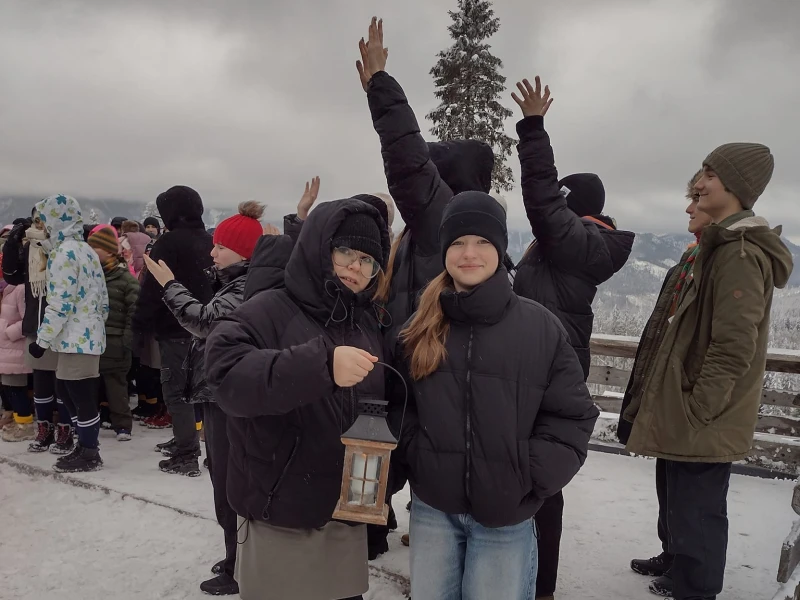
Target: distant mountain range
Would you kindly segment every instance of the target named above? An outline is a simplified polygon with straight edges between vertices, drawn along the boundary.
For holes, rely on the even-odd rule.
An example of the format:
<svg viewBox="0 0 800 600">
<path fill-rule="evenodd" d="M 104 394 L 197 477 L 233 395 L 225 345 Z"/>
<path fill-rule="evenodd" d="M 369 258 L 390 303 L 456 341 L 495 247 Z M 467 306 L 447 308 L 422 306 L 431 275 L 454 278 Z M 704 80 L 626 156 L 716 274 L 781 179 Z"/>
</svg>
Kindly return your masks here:
<svg viewBox="0 0 800 600">
<path fill-rule="evenodd" d="M 630 259 L 624 268 L 600 289 L 600 295 L 608 299 L 613 298 L 614 305 L 638 304 L 638 297 L 647 296 L 658 293 L 668 269 L 675 264 L 693 238 L 687 234 L 665 234 L 637 233 Z M 128 201 L 87 199 L 79 198 L 86 218 L 94 215 L 98 223 L 109 222 L 115 215 L 140 220 L 154 207 Z M 29 215 L 32 207 L 41 198 L 33 197 L 0 198 L 0 224 L 10 223 L 14 218 Z M 533 239 L 529 229 L 510 229 L 508 254 L 515 260 L 519 260 Z M 232 209 L 209 208 L 205 210 L 204 218 L 207 225 L 213 227 L 233 213 Z M 783 238 L 793 255 L 797 265 L 800 261 L 800 247 Z M 800 286 L 800 267 L 791 276 L 789 287 Z M 279 220 L 271 219 L 277 224 Z"/>
</svg>

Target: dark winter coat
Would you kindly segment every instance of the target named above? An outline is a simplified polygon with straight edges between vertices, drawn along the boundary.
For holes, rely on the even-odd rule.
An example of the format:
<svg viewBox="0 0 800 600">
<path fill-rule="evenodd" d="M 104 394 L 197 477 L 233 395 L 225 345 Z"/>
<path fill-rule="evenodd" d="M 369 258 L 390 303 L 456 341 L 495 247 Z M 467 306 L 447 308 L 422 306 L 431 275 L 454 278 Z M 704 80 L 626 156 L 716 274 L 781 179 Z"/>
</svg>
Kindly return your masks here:
<svg viewBox="0 0 800 600">
<path fill-rule="evenodd" d="M 3 249 L 2 262 L 3 279 L 10 285 L 24 285 L 25 293 L 25 313 L 22 324 L 22 333 L 27 337 L 36 337 L 47 304 L 44 293 L 40 299 L 33 296 L 28 275 L 29 245 L 12 236 L 7 239 Z"/>
<path fill-rule="evenodd" d="M 403 90 L 394 78 L 384 72 L 378 72 L 371 78 L 368 90 L 368 100 L 374 127 L 380 138 L 385 173 L 390 193 L 406 225 L 394 261 L 390 295 L 386 307 L 395 326 L 403 324 L 415 310 L 419 293 L 425 285 L 443 271 L 438 232 L 444 208 L 456 193 L 469 190 L 489 192 L 494 159 L 491 148 L 482 142 L 467 140 L 427 144 L 423 139 L 416 119 Z"/>
<path fill-rule="evenodd" d="M 223 269 L 211 268 L 206 271 L 216 293 L 206 305 L 195 299 L 186 287 L 177 281 L 168 282 L 163 291 L 163 301 L 184 329 L 192 335 L 192 342 L 185 362 L 183 366 L 186 373 L 186 387 L 183 398 L 190 403 L 215 402 L 214 397 L 206 383 L 205 358 L 206 339 L 220 318 L 231 313 L 243 303 L 245 284 L 250 263 L 246 260 Z"/>
<path fill-rule="evenodd" d="M 781 228 L 770 229 L 767 220 L 745 211 L 705 228 L 689 281 L 674 315 L 668 322 L 669 311 L 661 311 L 662 325 L 667 330 L 661 343 L 643 347 L 639 357 L 645 367 L 634 371 L 630 403 L 622 414 L 633 426 L 626 447 L 629 452 L 676 461 L 716 463 L 735 462 L 749 455 L 760 407 L 768 347 L 770 312 L 775 288 L 785 288 L 793 268 L 792 256 L 780 237 Z M 679 273 L 672 277 L 667 286 L 674 290 Z"/>
<path fill-rule="evenodd" d="M 332 355 L 336 345 L 356 346 L 382 358 L 381 335 L 371 300 L 373 288 L 355 295 L 337 279 L 332 269 L 330 239 L 347 215 L 364 211 L 379 220 L 384 235 L 382 245 L 388 254 L 388 232 L 375 208 L 355 199 L 323 203 L 310 212 L 285 271 L 285 289 L 265 291 L 253 297 L 228 317 L 222 318 L 207 341 L 207 378 L 221 408 L 227 413 L 230 444 L 228 498 L 238 515 L 286 528 L 306 529 L 322 527 L 330 521 L 341 491 L 344 449 L 340 436 L 354 421 L 358 394 L 384 398 L 384 373 L 379 366 L 356 388 L 339 389 L 332 380 Z"/>
<path fill-rule="evenodd" d="M 450 323 L 446 358 L 435 373 L 419 381 L 410 380 L 403 344 L 395 345 L 395 362 L 410 384 L 411 394 L 396 456 L 407 471 L 412 490 L 427 504 L 447 514 L 469 514 L 485 527 L 501 527 L 520 523 L 534 516 L 544 500 L 561 490 L 574 477 L 586 459 L 589 439 L 599 412 L 591 400 L 579 362 L 559 321 L 541 305 L 513 294 L 506 270 L 501 267 L 494 276 L 468 293 L 444 292 L 441 297 L 442 308 Z M 396 432 L 402 410 L 401 386 L 392 385 L 391 420 Z"/>
<path fill-rule="evenodd" d="M 257 243 L 252 256 L 244 290 L 244 300 L 248 300 L 258 293 L 271 289 L 284 288 L 284 272 L 295 243 L 289 235 L 280 235 L 278 236 L 262 236 Z"/>
<path fill-rule="evenodd" d="M 109 312 L 105 327 L 106 333 L 106 349 L 100 360 L 107 359 L 119 361 L 132 353 L 132 322 L 140 289 L 139 281 L 132 275 L 125 264 L 121 265 L 105 275 L 106 284 L 109 298 Z"/>
<path fill-rule="evenodd" d="M 594 319 L 592 305 L 598 286 L 608 280 L 624 266 L 629 257 L 635 236 L 632 232 L 618 231 L 594 219 L 580 218 L 568 208 L 566 200 L 560 190 L 553 152 L 548 135 L 544 128 L 543 117 L 534 116 L 524 119 L 517 124 L 517 131 L 520 141 L 518 147 L 521 166 L 521 184 L 524 206 L 536 241 L 525 254 L 518 266 L 514 282 L 514 291 L 543 305 L 558 317 L 566 329 L 571 343 L 581 362 L 584 374 L 588 378 L 590 362 L 590 341 Z"/>
<path fill-rule="evenodd" d="M 202 203 L 168 203 L 158 200 L 159 213 L 169 231 L 161 236 L 154 244 L 150 257 L 156 262 L 163 260 L 193 297 L 202 304 L 208 303 L 213 295 L 211 284 L 203 270 L 211 267 L 213 263 L 210 253 L 213 247 L 213 237 L 206 232 L 202 220 L 203 208 Z M 137 332 L 154 334 L 157 339 L 187 338 L 191 335 L 174 317 L 162 300 L 162 288 L 149 271 L 143 281 L 133 327 Z"/>
</svg>

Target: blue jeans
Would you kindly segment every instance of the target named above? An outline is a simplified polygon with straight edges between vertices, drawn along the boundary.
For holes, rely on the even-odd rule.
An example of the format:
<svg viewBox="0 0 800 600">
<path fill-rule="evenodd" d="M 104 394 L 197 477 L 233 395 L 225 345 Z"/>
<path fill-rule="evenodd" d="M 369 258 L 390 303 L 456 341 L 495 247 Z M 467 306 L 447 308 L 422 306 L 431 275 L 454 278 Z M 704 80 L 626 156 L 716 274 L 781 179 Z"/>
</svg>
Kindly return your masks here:
<svg viewBox="0 0 800 600">
<path fill-rule="evenodd" d="M 462 514 L 450 515 L 432 508 L 414 496 L 410 522 L 411 596 L 414 600 L 485 600 L 491 598 L 502 598 L 506 600 L 531 600 L 537 551 L 532 520 L 527 520 L 517 525 L 498 528 L 487 528 L 476 522 L 470 515 Z"/>
</svg>

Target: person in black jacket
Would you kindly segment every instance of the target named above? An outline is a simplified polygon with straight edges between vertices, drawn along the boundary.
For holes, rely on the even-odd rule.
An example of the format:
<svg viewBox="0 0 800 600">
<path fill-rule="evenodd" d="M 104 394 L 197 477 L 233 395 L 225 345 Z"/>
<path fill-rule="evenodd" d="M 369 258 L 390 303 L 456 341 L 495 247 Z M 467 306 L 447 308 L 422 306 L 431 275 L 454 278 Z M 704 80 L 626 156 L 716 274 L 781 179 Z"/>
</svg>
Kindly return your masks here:
<svg viewBox="0 0 800 600">
<path fill-rule="evenodd" d="M 377 295 L 385 303 L 393 328 L 398 329 L 414 312 L 420 292 L 430 281 L 441 273 L 442 267 L 439 249 L 438 228 L 445 207 L 455 194 L 470 190 L 490 192 L 494 157 L 491 147 L 479 140 L 454 140 L 430 143 L 425 142 L 414 114 L 399 83 L 385 71 L 387 54 L 383 46 L 383 22 L 373 18 L 369 30 L 369 44 L 362 39 L 359 44 L 361 60 L 356 63 L 362 86 L 366 93 L 374 128 L 379 137 L 389 192 L 405 223 L 405 228 L 393 242 L 386 278 Z M 387 535 L 390 527 L 370 526 L 370 559 L 388 551 Z"/>
<path fill-rule="evenodd" d="M 225 559 L 213 567 L 218 571 L 217 577 L 201 583 L 200 590 L 213 595 L 230 595 L 240 593 L 234 577 L 236 554 L 236 514 L 228 502 L 226 481 L 229 450 L 226 414 L 216 405 L 215 398 L 206 384 L 205 361 L 206 339 L 219 319 L 233 312 L 244 300 L 244 293 L 251 257 L 262 233 L 261 219 L 265 207 L 257 202 L 249 201 L 239 205 L 238 214 L 226 219 L 215 228 L 213 255 L 214 266 L 209 272 L 216 293 L 210 302 L 204 305 L 192 296 L 191 292 L 179 282 L 163 260 L 156 264 L 149 257 L 145 258 L 149 271 L 164 288 L 164 302 L 178 321 L 193 337 L 187 363 L 187 377 L 186 400 L 191 403 L 202 403 L 206 451 L 213 487 L 217 519 L 224 532 L 226 552 Z M 165 471 L 193 476 L 200 474 L 199 470 L 185 471 L 186 458 L 178 456 L 160 462 L 160 468 Z M 190 467 L 195 468 L 196 460 Z"/>
<path fill-rule="evenodd" d="M 189 472 L 194 471 L 200 451 L 193 406 L 185 402 L 186 374 L 183 368 L 191 343 L 191 336 L 163 303 L 161 287 L 149 272 L 144 278 L 133 323 L 134 330 L 143 336 L 150 334 L 155 335 L 160 351 L 162 392 L 173 425 L 174 449 L 171 455 L 183 457 L 183 469 Z M 176 279 L 181 282 L 198 302 L 205 304 L 209 302 L 213 294 L 211 283 L 203 271 L 212 265 L 213 238 L 206 231 L 202 220 L 203 206 L 200 196 L 195 190 L 185 186 L 174 186 L 157 197 L 157 207 L 168 231 L 155 242 L 150 257 L 157 264 L 161 259 L 173 270 Z"/>
<path fill-rule="evenodd" d="M 521 97 L 511 94 L 522 110 L 524 118 L 517 124 L 523 202 L 535 239 L 521 260 L 514 281 L 514 291 L 521 296 L 537 301 L 558 317 L 566 330 L 583 368 L 584 378 L 588 378 L 590 363 L 590 341 L 593 325 L 592 303 L 599 285 L 608 280 L 623 267 L 629 257 L 635 236 L 632 232 L 618 231 L 613 220 L 601 214 L 604 207 L 605 192 L 600 178 L 593 174 L 578 174 L 569 176 L 559 181 L 549 138 L 544 128 L 544 117 L 552 102 L 548 86 L 542 94 L 541 81 L 536 76 L 534 89 L 527 80 L 517 84 Z M 558 493 L 546 501 L 536 518 L 539 531 L 539 568 L 536 597 L 551 597 L 555 591 L 562 529 L 563 495 Z"/>
<path fill-rule="evenodd" d="M 585 385 L 582 369 L 561 323 L 541 305 L 515 295 L 502 262 L 508 243 L 505 212 L 494 198 L 478 191 L 458 194 L 444 211 L 439 233 L 445 271 L 428 285 L 421 297 L 418 310 L 401 331 L 393 352 L 396 367 L 412 384 L 407 408 L 393 392 L 389 415 L 400 441 L 394 456 L 406 468 L 413 495 L 411 518 L 411 594 L 413 598 L 502 598 L 510 600 L 529 600 L 535 571 L 536 543 L 531 519 L 546 499 L 561 490 L 576 474 L 586 459 L 589 439 L 599 413 Z"/>
<path fill-rule="evenodd" d="M 10 285 L 25 285 L 25 312 L 22 325 L 22 333 L 27 339 L 26 348 L 36 340 L 37 332 L 46 308 L 46 281 L 47 253 L 41 245 L 47 240 L 44 224 L 35 214 L 35 207 L 30 218 L 16 220 L 3 249 L 2 267 L 4 280 Z M 36 437 L 27 450 L 38 453 L 50 450 L 51 454 L 62 455 L 70 453 L 74 447 L 73 436 L 74 424 L 64 403 L 56 397 L 56 379 L 57 355 L 49 350 L 40 358 L 35 358 L 26 350 L 25 362 L 33 371 L 33 387 L 38 429 Z M 58 415 L 58 424 L 54 427 L 51 420 L 55 411 Z"/>
<path fill-rule="evenodd" d="M 207 379 L 221 408 L 227 413 L 231 447 L 228 480 L 228 498 L 240 518 L 237 575 L 242 598 L 274 599 L 355 597 L 368 589 L 366 528 L 331 521 L 341 491 L 344 450 L 340 437 L 354 421 L 358 396 L 384 397 L 384 373 L 372 371 L 375 361 L 383 359 L 382 340 L 372 298 L 389 255 L 389 233 L 378 210 L 364 201 L 349 199 L 322 203 L 306 219 L 285 271 L 285 289 L 272 289 L 256 295 L 219 323 L 207 340 Z"/>
</svg>

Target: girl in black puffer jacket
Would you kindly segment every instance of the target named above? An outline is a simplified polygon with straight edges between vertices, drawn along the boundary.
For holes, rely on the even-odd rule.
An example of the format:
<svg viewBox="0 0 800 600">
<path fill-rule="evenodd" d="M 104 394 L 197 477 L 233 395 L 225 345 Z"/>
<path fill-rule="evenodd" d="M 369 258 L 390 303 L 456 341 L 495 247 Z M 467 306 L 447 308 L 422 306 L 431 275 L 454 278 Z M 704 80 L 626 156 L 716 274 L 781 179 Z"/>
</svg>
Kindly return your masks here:
<svg viewBox="0 0 800 600">
<path fill-rule="evenodd" d="M 399 334 L 394 359 L 400 371 L 409 375 L 412 391 L 395 456 L 407 472 L 414 497 L 411 515 L 411 589 L 413 598 L 501 597 L 508 600 L 529 600 L 536 547 L 531 519 L 545 499 L 563 488 L 582 466 L 598 412 L 583 381 L 582 368 L 558 319 L 538 304 L 515 296 L 500 260 L 508 247 L 504 209 L 489 194 L 468 192 L 457 195 L 445 209 L 439 233 L 445 271 L 428 286 L 421 297 L 419 309 Z M 404 405 L 392 398 L 392 422 L 399 424 Z"/>
<path fill-rule="evenodd" d="M 376 207 L 354 198 L 320 204 L 305 221 L 285 271 L 285 289 L 264 291 L 250 299 L 229 317 L 223 318 L 207 341 L 207 378 L 222 409 L 227 413 L 231 448 L 228 483 L 230 501 L 240 518 L 239 549 L 237 571 L 242 599 L 326 600 L 358 596 L 368 589 L 366 526 L 342 524 L 331 519 L 341 491 L 344 451 L 341 436 L 355 420 L 358 395 L 384 398 L 384 372 L 372 369 L 383 354 L 377 314 L 372 299 L 388 257 L 389 237 L 385 222 Z"/>
<path fill-rule="evenodd" d="M 201 584 L 201 590 L 212 595 L 238 594 L 238 586 L 234 578 L 236 555 L 236 514 L 227 500 L 227 468 L 230 445 L 227 434 L 227 416 L 216 404 L 214 396 L 206 383 L 205 353 L 206 339 L 219 319 L 231 313 L 243 303 L 246 280 L 251 257 L 263 230 L 260 222 L 264 209 L 263 205 L 252 201 L 239 204 L 239 214 L 226 219 L 215 229 L 212 256 L 215 265 L 208 271 L 215 293 L 212 299 L 205 305 L 196 299 L 186 287 L 176 280 L 162 260 L 157 264 L 146 256 L 148 269 L 164 287 L 163 300 L 178 322 L 193 336 L 188 356 L 184 365 L 186 376 L 185 401 L 194 404 L 202 403 L 206 451 L 214 492 L 215 508 L 218 521 L 224 531 L 226 555 L 213 569 L 218 576 Z M 178 455 L 162 461 L 159 465 L 162 471 L 193 476 L 201 474 L 196 457 Z"/>
</svg>

